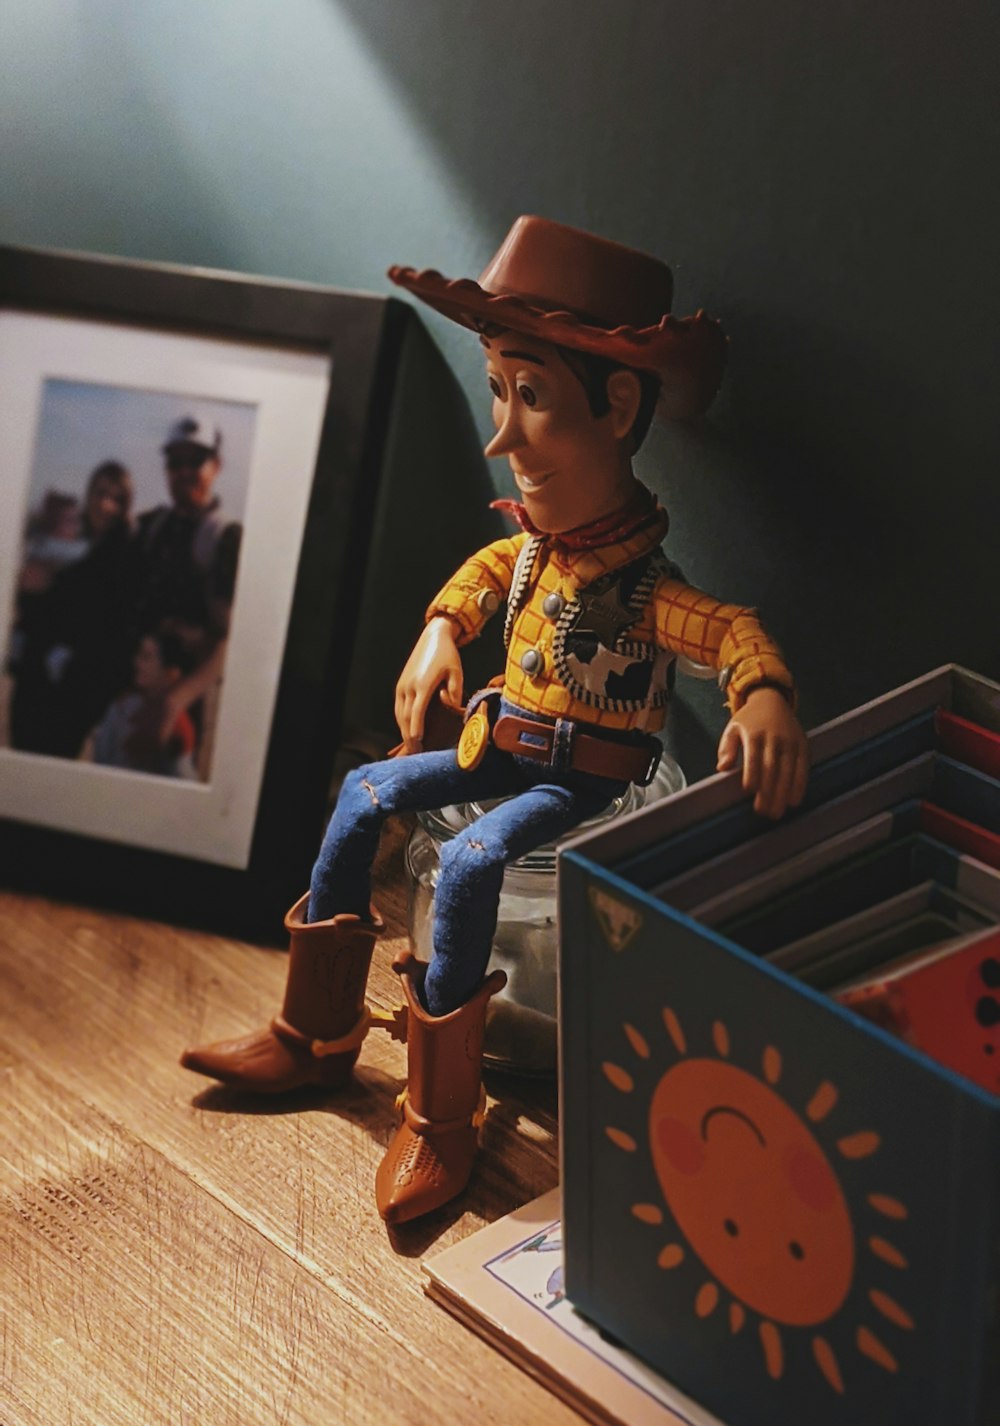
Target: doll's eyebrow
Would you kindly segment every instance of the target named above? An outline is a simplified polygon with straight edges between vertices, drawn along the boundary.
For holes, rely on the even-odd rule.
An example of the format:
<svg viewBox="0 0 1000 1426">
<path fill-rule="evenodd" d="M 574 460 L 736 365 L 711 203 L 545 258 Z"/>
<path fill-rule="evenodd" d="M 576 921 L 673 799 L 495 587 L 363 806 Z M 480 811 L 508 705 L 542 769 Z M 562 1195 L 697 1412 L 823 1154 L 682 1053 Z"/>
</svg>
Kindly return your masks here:
<svg viewBox="0 0 1000 1426">
<path fill-rule="evenodd" d="M 501 350 L 500 355 L 502 358 L 523 360 L 541 366 L 547 365 L 544 360 L 530 353 L 518 350 Z"/>
</svg>

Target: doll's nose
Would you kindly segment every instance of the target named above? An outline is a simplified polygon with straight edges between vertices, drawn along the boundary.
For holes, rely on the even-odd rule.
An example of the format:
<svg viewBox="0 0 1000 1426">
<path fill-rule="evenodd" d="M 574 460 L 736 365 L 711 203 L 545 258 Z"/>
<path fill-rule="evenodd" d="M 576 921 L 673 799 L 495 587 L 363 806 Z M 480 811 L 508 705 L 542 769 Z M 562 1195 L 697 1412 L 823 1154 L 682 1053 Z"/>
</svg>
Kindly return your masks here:
<svg viewBox="0 0 1000 1426">
<path fill-rule="evenodd" d="M 484 455 L 489 458 L 509 454 L 523 444 L 524 438 L 520 420 L 514 404 L 509 401 L 504 412 L 504 417 L 494 436 L 485 448 Z"/>
</svg>

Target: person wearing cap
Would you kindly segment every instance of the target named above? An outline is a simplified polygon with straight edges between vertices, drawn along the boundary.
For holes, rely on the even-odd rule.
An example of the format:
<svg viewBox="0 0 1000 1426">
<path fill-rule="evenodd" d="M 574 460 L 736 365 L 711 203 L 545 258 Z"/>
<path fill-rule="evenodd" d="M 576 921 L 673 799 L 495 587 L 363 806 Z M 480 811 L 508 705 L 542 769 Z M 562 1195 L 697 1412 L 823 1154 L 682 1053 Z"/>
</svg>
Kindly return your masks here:
<svg viewBox="0 0 1000 1426">
<path fill-rule="evenodd" d="M 169 428 L 162 450 L 170 502 L 140 515 L 134 542 L 136 561 L 136 596 L 132 610 L 133 644 L 150 631 L 168 633 L 180 639 L 195 667 L 175 693 L 166 717 L 173 718 L 194 707 L 218 681 L 228 634 L 242 534 L 241 524 L 224 515 L 215 487 L 222 468 L 222 432 L 208 420 L 193 414 L 182 417 Z"/>
<path fill-rule="evenodd" d="M 651 257 L 544 219 L 521 218 L 477 283 L 404 267 L 389 270 L 392 280 L 480 335 L 497 430 L 485 454 L 507 457 L 523 502 L 511 508 L 522 531 L 474 554 L 437 594 L 397 687 L 396 710 L 405 755 L 358 769 L 346 778 L 306 895 L 287 915 L 292 950 L 284 1006 L 269 1028 L 247 1038 L 185 1051 L 184 1065 L 224 1082 L 272 1094 L 307 1083 L 346 1084 L 372 1017 L 362 997 L 379 920 L 370 907 L 370 869 L 385 816 L 460 802 L 506 798 L 442 847 L 430 965 L 407 953 L 397 963 L 407 1001 L 408 1085 L 401 1099 L 401 1122 L 376 1176 L 376 1202 L 387 1222 L 403 1222 L 448 1202 L 469 1180 L 485 1103 L 479 1077 L 488 998 L 505 983 L 502 971 L 485 976 L 505 866 L 599 812 L 632 781 L 647 782 L 655 771 L 673 661 L 678 654 L 718 669 L 731 714 L 719 747 L 719 768 L 733 767 L 742 751 L 744 786 L 758 811 L 773 818 L 802 799 L 806 777 L 805 737 L 795 715 L 792 675 L 752 609 L 721 602 L 685 584 L 661 549 L 668 517 L 634 475 L 631 461 L 659 400 L 673 417 L 704 411 L 721 380 L 726 341 L 707 317 L 674 318 L 670 268 Z M 421 752 L 426 716 L 436 698 L 457 709 L 464 693 L 460 651 L 506 603 L 503 679 L 469 700 L 458 749 Z"/>
</svg>

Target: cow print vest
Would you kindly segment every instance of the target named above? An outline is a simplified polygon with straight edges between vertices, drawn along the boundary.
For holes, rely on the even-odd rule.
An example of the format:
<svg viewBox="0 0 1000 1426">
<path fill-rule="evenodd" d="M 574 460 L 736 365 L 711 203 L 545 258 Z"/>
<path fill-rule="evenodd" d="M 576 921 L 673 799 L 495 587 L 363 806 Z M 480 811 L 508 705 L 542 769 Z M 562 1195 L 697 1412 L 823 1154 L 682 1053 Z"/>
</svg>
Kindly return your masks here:
<svg viewBox="0 0 1000 1426">
<path fill-rule="evenodd" d="M 663 707 L 669 699 L 674 669 L 674 656 L 650 643 L 627 638 L 628 632 L 641 618 L 661 577 L 680 578 L 680 571 L 658 548 L 598 578 L 567 601 L 557 619 L 553 643 L 554 673 L 575 699 L 594 708 L 622 714 Z M 514 570 L 505 619 L 504 642 L 509 645 L 516 617 L 527 601 L 535 580 L 535 571 L 544 537 L 532 536 L 522 547 Z"/>
</svg>

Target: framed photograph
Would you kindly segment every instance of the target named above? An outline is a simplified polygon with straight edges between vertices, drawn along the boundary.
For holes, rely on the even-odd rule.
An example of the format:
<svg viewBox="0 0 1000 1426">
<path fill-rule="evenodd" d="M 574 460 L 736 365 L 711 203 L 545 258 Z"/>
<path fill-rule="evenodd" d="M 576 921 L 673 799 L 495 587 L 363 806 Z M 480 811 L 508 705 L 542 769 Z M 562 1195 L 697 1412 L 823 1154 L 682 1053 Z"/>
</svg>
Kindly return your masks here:
<svg viewBox="0 0 1000 1426">
<path fill-rule="evenodd" d="M 9 883 L 256 934 L 270 934 L 304 887 L 321 835 L 369 547 L 407 306 L 394 300 L 209 271 L 0 247 L 0 425 L 5 453 L 0 505 L 0 862 Z"/>
</svg>

